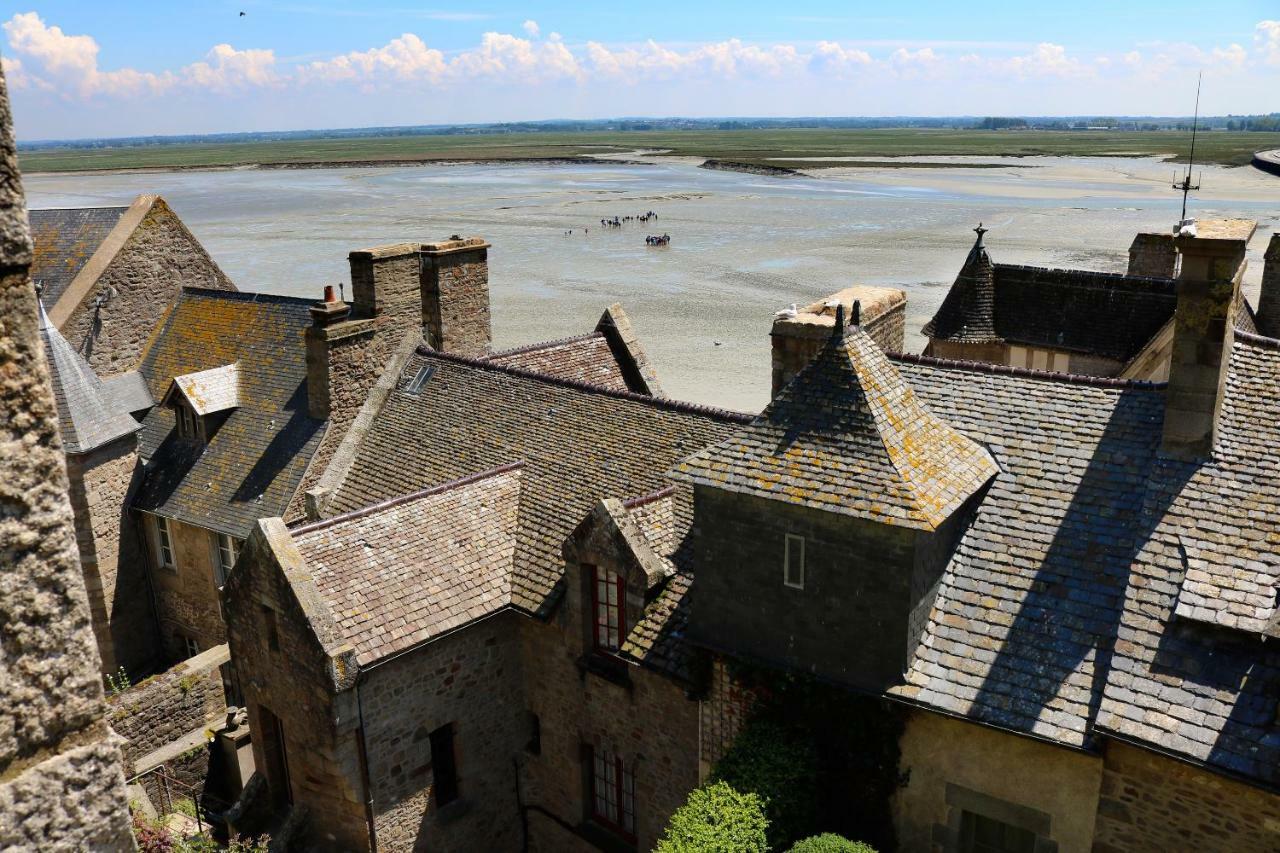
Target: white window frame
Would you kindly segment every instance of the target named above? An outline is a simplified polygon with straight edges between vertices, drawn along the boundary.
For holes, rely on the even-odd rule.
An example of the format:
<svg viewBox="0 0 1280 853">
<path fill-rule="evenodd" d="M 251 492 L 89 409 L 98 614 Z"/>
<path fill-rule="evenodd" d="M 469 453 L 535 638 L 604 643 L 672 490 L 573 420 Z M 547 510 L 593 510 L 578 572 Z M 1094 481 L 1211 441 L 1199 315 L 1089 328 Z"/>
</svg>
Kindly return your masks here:
<svg viewBox="0 0 1280 853">
<path fill-rule="evenodd" d="M 186 658 L 189 659 L 199 655 L 201 651 L 197 640 L 189 635 L 183 634 L 181 638 L 183 642 Z"/>
<path fill-rule="evenodd" d="M 803 590 L 805 581 L 805 541 L 804 536 L 787 533 L 784 540 L 784 556 L 783 579 L 784 586 L 789 588 Z M 798 581 L 793 577 L 792 566 L 793 552 L 798 552 Z"/>
<path fill-rule="evenodd" d="M 240 545 L 239 540 L 228 534 L 213 532 L 214 541 L 215 585 L 220 589 L 224 586 L 237 559 Z"/>
<path fill-rule="evenodd" d="M 177 566 L 172 531 L 169 525 L 169 519 L 163 516 L 153 515 L 154 526 L 156 534 L 156 556 L 160 567 L 176 571 Z"/>
</svg>

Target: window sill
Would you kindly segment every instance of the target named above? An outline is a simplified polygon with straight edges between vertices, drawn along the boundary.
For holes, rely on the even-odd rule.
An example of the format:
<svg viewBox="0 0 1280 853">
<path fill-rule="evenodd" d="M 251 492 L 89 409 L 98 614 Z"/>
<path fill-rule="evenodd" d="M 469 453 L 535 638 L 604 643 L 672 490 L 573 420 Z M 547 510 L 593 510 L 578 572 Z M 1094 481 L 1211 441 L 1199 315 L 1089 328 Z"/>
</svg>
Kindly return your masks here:
<svg viewBox="0 0 1280 853">
<path fill-rule="evenodd" d="M 580 667 L 584 670 L 619 686 L 630 688 L 631 684 L 628 664 L 620 658 L 610 653 L 598 650 L 594 650 L 586 654 L 580 661 Z"/>
</svg>

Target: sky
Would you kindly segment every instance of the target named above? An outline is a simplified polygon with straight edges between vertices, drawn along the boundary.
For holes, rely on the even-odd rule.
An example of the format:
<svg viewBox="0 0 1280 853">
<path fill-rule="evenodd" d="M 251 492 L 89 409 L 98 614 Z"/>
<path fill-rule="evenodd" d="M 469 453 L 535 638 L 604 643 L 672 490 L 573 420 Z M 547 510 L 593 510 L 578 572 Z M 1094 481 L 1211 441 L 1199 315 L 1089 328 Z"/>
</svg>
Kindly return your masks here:
<svg viewBox="0 0 1280 853">
<path fill-rule="evenodd" d="M 54 2 L 50 0 L 0 17 L 0 51 L 20 140 L 634 116 L 1185 115 L 1191 111 L 1197 72 L 1204 71 L 1203 113 L 1215 115 L 1280 111 L 1280 0 L 1125 0 L 932 2 L 696 2 L 668 0 L 577 0 L 570 2 L 347 0 L 148 2 Z"/>
</svg>

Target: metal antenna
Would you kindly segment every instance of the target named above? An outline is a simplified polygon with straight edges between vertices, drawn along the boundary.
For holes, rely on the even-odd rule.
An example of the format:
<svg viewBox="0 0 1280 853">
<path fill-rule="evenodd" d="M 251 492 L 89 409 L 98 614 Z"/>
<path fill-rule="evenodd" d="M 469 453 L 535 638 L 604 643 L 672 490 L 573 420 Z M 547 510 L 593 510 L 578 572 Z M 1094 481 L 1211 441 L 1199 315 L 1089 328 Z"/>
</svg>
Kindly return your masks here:
<svg viewBox="0 0 1280 853">
<path fill-rule="evenodd" d="M 1183 179 L 1173 184 L 1174 190 L 1181 190 L 1183 195 L 1181 216 L 1179 224 L 1186 222 L 1187 202 L 1188 196 L 1191 191 L 1198 191 L 1200 187 L 1199 183 L 1192 184 L 1192 171 L 1198 125 L 1198 109 L 1203 71 L 1198 76 L 1190 151 L 1187 168 Z"/>
</svg>

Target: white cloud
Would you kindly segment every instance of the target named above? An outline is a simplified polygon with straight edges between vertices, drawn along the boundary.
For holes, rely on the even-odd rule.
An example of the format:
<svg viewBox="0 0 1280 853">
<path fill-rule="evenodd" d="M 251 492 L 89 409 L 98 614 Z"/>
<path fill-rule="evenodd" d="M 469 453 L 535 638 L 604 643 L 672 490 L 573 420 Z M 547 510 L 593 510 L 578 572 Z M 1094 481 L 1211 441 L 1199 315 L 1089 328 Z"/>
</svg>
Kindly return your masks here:
<svg viewBox="0 0 1280 853">
<path fill-rule="evenodd" d="M 36 12 L 16 14 L 3 25 L 12 48 L 40 66 L 42 77 L 65 93 L 74 93 L 86 98 L 100 94 L 115 95 L 130 95 L 159 92 L 171 87 L 175 76 L 168 72 L 157 74 L 127 68 L 110 71 L 99 70 L 97 62 L 99 47 L 96 41 L 89 35 L 67 35 L 59 26 L 47 26 Z"/>
<path fill-rule="evenodd" d="M 1076 77 L 1091 76 L 1095 70 L 1078 59 L 1068 56 L 1064 46 L 1045 42 L 1038 44 L 1031 53 L 1014 57 L 995 63 L 995 69 L 1025 77 Z"/>
<path fill-rule="evenodd" d="M 31 84 L 31 78 L 25 73 L 20 59 L 7 57 L 0 57 L 0 67 L 3 71 L 7 87 L 12 90 L 28 88 Z"/>
<path fill-rule="evenodd" d="M 405 33 L 382 47 L 363 51 L 355 51 L 324 61 L 317 61 L 299 69 L 299 76 L 305 81 L 316 79 L 330 81 L 355 80 L 369 81 L 382 79 L 439 81 L 446 73 L 447 65 L 442 52 L 428 47 L 416 34 Z"/>
<path fill-rule="evenodd" d="M 240 88 L 273 85 L 280 81 L 275 71 L 275 51 L 259 49 L 237 50 L 230 45 L 223 43 L 213 47 L 206 56 L 207 61 L 194 63 L 183 69 L 183 75 L 192 85 L 217 92 L 225 92 Z"/>
<path fill-rule="evenodd" d="M 1255 41 L 1260 55 L 1261 61 L 1268 65 L 1280 66 L 1280 20 L 1265 20 L 1258 23 L 1255 29 Z"/>
<path fill-rule="evenodd" d="M 864 50 L 851 48 L 847 49 L 835 42 L 819 41 L 809 59 L 809 68 L 817 73 L 841 74 L 851 69 L 865 68 L 873 63 L 871 55 Z"/>
<path fill-rule="evenodd" d="M 522 28 L 527 35 L 531 38 L 537 38 L 540 34 L 540 29 L 538 23 L 532 19 L 523 21 Z"/>
</svg>

